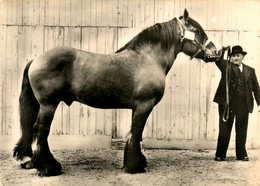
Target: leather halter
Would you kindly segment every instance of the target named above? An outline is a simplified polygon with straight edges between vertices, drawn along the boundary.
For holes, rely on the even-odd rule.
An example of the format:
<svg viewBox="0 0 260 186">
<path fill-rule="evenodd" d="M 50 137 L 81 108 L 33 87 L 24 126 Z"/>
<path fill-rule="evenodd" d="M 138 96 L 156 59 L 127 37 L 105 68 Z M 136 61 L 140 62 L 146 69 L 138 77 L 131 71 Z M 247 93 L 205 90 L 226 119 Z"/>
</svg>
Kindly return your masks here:
<svg viewBox="0 0 260 186">
<path fill-rule="evenodd" d="M 227 59 L 225 61 L 227 65 L 226 68 L 225 80 L 226 82 L 226 101 L 224 111 L 222 116 L 222 120 L 225 122 L 227 122 L 229 118 L 230 105 L 229 100 L 229 86 L 231 75 L 231 69 L 230 56 L 229 54 L 231 53 L 231 49 L 229 48 L 227 52 Z"/>
<path fill-rule="evenodd" d="M 198 48 L 198 49 L 190 58 L 191 60 L 197 56 L 201 51 L 204 51 L 204 58 L 205 60 L 206 56 L 208 57 L 205 51 L 206 51 L 206 46 L 211 42 L 207 37 L 207 39 L 202 45 L 196 38 L 195 36 L 193 40 L 190 39 L 188 40 L 191 40 L 193 44 L 197 46 Z M 183 45 L 183 41 L 185 38 L 185 31 L 187 31 L 192 32 L 190 31 L 189 31 L 187 27 L 182 23 L 180 19 L 177 19 L 177 21 L 179 25 L 181 33 L 181 45 Z"/>
</svg>

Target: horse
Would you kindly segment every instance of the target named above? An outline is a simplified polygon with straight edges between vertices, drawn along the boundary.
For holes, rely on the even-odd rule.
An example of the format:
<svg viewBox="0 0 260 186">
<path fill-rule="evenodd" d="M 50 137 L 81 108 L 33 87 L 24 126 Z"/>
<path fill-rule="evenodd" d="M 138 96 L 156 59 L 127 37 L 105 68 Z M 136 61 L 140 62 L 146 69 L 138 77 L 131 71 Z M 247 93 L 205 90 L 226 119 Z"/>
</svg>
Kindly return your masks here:
<svg viewBox="0 0 260 186">
<path fill-rule="evenodd" d="M 176 58 L 178 53 L 182 52 L 191 57 L 204 60 L 206 62 L 212 62 L 220 57 L 214 43 L 210 42 L 205 32 L 198 22 L 191 18 L 185 8 L 184 14 L 167 22 L 159 23 L 145 29 L 113 54 L 101 54 L 84 51 L 68 47 L 60 47 L 49 50 L 41 54 L 29 62 L 24 69 L 19 103 L 20 123 L 22 134 L 13 151 L 13 156 L 18 160 L 22 160 L 29 157 L 29 160 L 21 163 L 21 167 L 27 169 L 36 168 L 39 176 L 52 176 L 62 174 L 62 168 L 60 163 L 55 159 L 50 150 L 47 140 L 55 111 L 59 103 L 63 101 L 69 106 L 75 101 L 97 108 L 107 109 L 116 108 L 132 109 L 132 114 L 131 135 L 126 143 L 124 151 L 124 163 L 123 167 L 125 172 L 133 174 L 145 172 L 145 167 L 147 167 L 147 162 L 145 156 L 141 153 L 140 142 L 142 139 L 142 135 L 147 119 L 153 108 L 162 98 L 164 93 L 166 76 L 173 64 Z M 36 148 L 34 152 L 32 150 L 32 143 L 36 140 Z"/>
</svg>

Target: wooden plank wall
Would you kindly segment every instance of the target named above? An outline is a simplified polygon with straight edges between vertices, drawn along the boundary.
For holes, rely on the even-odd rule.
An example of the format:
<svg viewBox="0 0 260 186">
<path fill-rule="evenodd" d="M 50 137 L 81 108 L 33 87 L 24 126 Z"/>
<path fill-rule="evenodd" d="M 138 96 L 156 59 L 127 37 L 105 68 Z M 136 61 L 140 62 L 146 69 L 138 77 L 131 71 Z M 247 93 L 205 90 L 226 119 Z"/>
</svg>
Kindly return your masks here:
<svg viewBox="0 0 260 186">
<path fill-rule="evenodd" d="M 18 98 L 20 91 L 23 70 L 28 61 L 32 59 L 37 55 L 52 48 L 60 46 L 68 46 L 92 52 L 107 53 L 113 53 L 117 48 L 117 41 L 118 25 L 123 28 L 123 25 L 117 23 L 117 1 L 84 1 L 56 0 L 52 1 L 46 0 L 12 0 L 12 1 L 2 1 L 2 18 L 1 33 L 2 37 L 1 42 L 3 44 L 1 48 L 1 71 L 2 79 L 1 110 L 1 123 L 0 134 L 15 134 L 19 132 Z M 112 123 L 115 122 L 115 110 L 108 110 L 94 109 L 78 103 L 73 103 L 71 107 L 65 106 L 67 104 L 61 103 L 56 112 L 51 132 L 53 134 L 88 135 L 99 134 L 112 135 Z"/>
<path fill-rule="evenodd" d="M 228 44 L 232 45 L 241 44 L 248 53 L 246 57 L 246 63 L 255 68 L 257 73 L 260 74 L 260 46 L 259 37 L 260 33 L 259 16 L 260 1 L 250 0 L 232 0 L 228 1 L 220 0 L 195 0 L 191 1 L 185 0 L 2 0 L 1 29 L 1 100 L 1 119 L 0 134 L 14 134 L 19 132 L 18 119 L 18 100 L 23 70 L 28 61 L 43 52 L 57 46 L 67 46 L 100 53 L 112 53 L 118 48 L 122 46 L 143 29 L 158 22 L 167 21 L 182 14 L 186 7 L 191 17 L 198 21 L 214 41 L 223 45 Z M 185 54 L 179 54 L 166 80 L 166 88 L 164 98 L 155 108 L 149 118 L 144 133 L 144 137 L 160 139 L 197 139 L 216 140 L 218 132 L 218 125 L 217 104 L 213 103 L 213 97 L 220 78 L 220 73 L 214 63 L 207 64 L 200 60 L 195 59 L 191 60 Z M 103 110 L 95 109 L 76 103 L 69 107 L 62 103 L 57 110 L 52 128 L 52 134 L 76 134 L 80 135 L 97 134 L 113 134 L 113 138 L 123 138 L 130 129 L 131 117 L 131 110 Z M 249 138 L 260 140 L 260 119 L 256 112 L 250 115 Z"/>
</svg>

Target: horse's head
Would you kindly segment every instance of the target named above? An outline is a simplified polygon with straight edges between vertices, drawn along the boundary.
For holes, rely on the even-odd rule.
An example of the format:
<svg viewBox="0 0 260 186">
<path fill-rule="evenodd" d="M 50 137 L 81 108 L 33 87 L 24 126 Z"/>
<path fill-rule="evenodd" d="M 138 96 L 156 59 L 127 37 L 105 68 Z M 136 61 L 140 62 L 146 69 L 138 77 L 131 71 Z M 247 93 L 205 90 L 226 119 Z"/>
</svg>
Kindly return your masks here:
<svg viewBox="0 0 260 186">
<path fill-rule="evenodd" d="M 180 17 L 177 21 L 179 25 L 181 34 L 181 39 L 180 37 L 182 47 L 181 51 L 188 55 L 192 58 L 198 58 L 203 60 L 206 62 L 216 61 L 220 56 L 218 51 L 214 44 L 209 40 L 206 34 L 200 24 L 191 18 L 190 18 L 188 13 L 186 9 L 185 8 L 184 15 Z"/>
</svg>

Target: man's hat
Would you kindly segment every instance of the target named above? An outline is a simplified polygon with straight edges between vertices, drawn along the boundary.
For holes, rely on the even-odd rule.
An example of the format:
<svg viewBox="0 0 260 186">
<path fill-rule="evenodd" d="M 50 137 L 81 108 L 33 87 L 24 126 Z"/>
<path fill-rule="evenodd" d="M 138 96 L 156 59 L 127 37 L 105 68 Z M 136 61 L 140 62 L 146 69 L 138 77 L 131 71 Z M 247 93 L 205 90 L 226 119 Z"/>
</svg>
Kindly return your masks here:
<svg viewBox="0 0 260 186">
<path fill-rule="evenodd" d="M 231 53 L 228 55 L 232 55 L 235 54 L 240 53 L 244 55 L 248 54 L 246 53 L 248 52 L 243 51 L 242 47 L 238 45 L 237 45 L 233 47 L 232 48 Z"/>
</svg>

